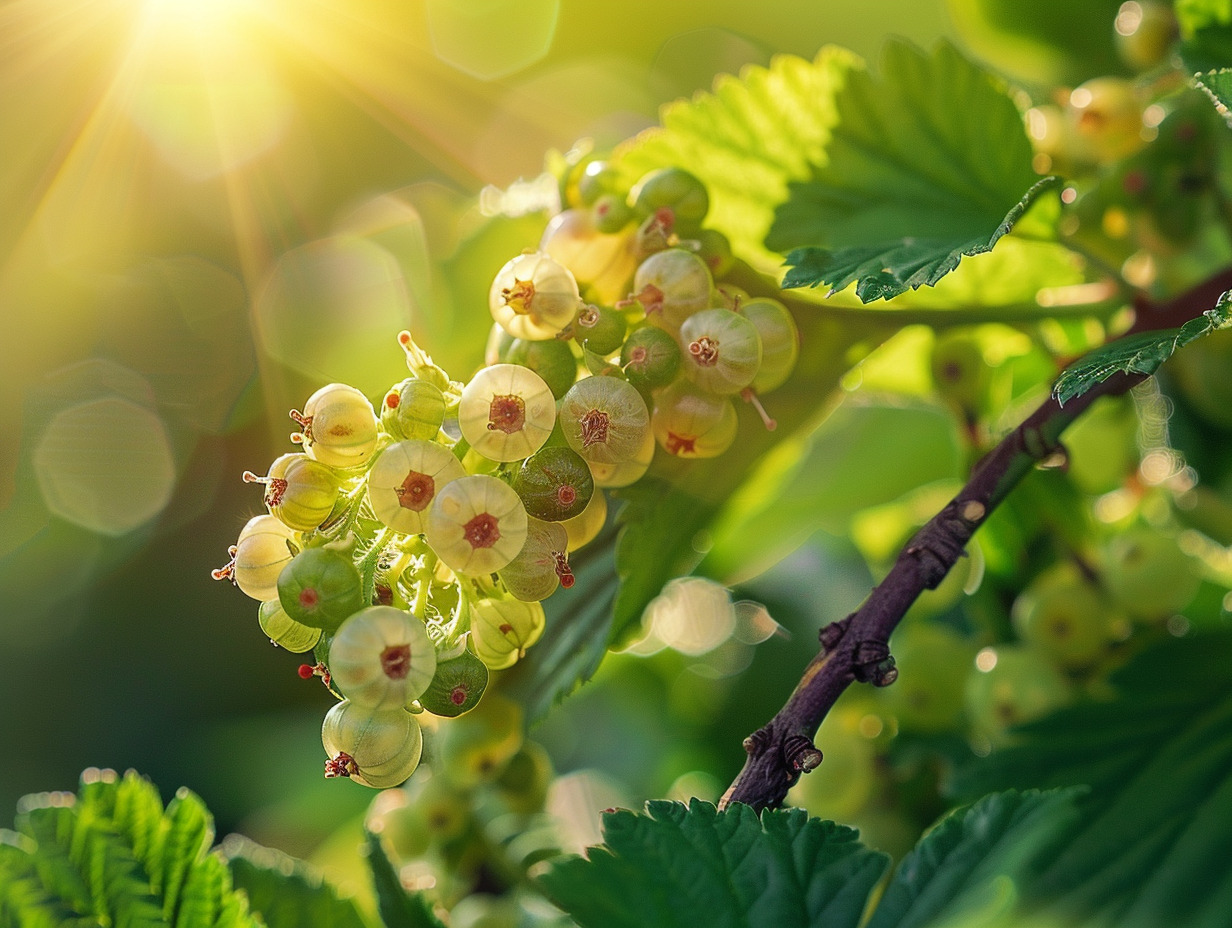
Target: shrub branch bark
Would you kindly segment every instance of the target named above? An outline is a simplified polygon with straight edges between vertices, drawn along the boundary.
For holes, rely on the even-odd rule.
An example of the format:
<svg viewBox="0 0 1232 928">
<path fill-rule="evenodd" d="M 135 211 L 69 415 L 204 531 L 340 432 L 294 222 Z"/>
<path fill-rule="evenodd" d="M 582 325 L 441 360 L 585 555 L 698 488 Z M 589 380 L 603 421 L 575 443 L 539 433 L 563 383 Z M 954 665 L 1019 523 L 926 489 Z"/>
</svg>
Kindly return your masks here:
<svg viewBox="0 0 1232 928">
<path fill-rule="evenodd" d="M 747 757 L 743 768 L 720 800 L 720 808 L 739 801 L 757 809 L 778 807 L 798 778 L 821 764 L 823 756 L 812 741 L 820 725 L 846 687 L 856 681 L 889 686 L 897 676 L 888 644 L 891 633 L 922 591 L 935 588 L 962 555 L 972 535 L 1021 480 L 1044 459 L 1061 450 L 1060 437 L 1064 430 L 1101 396 L 1121 395 L 1147 379 L 1146 375 L 1118 373 L 1061 407 L 1052 397 L 1004 438 L 976 467 L 964 488 L 910 540 L 885 578 L 853 614 L 820 630 L 820 652 L 811 660 L 784 706 L 772 719 L 744 740 Z M 1214 305 L 1219 294 L 1232 285 L 1231 270 L 1222 272 L 1169 302 L 1155 305 L 1141 298 L 1136 301 L 1137 317 L 1131 332 L 1178 326 Z"/>
</svg>

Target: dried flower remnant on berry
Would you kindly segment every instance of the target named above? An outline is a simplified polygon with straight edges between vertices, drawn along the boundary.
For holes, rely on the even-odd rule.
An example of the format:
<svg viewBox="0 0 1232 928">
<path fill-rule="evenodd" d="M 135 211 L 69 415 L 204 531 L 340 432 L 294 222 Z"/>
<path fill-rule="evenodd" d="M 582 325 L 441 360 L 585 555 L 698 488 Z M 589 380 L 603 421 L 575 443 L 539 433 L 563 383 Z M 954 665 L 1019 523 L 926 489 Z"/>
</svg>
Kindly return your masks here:
<svg viewBox="0 0 1232 928">
<path fill-rule="evenodd" d="M 491 548 L 500 538 L 499 521 L 489 513 L 483 513 L 471 519 L 464 528 L 464 534 L 467 542 L 474 548 Z"/>
<path fill-rule="evenodd" d="M 494 396 L 490 402 L 489 421 L 487 426 L 488 430 L 498 430 L 507 434 L 513 434 L 521 431 L 526 421 L 524 400 L 519 396 L 511 394 Z"/>
<path fill-rule="evenodd" d="M 718 341 L 707 336 L 702 336 L 689 344 L 688 349 L 691 355 L 700 366 L 713 366 L 717 363 L 719 356 L 719 345 Z"/>
<path fill-rule="evenodd" d="M 359 773 L 359 768 L 353 757 L 345 752 L 341 752 L 336 756 L 326 760 L 324 767 L 324 778 L 352 777 Z"/>
<path fill-rule="evenodd" d="M 431 476 L 411 470 L 404 480 L 395 490 L 401 507 L 407 509 L 421 513 L 431 501 L 435 493 L 435 485 Z"/>
<path fill-rule="evenodd" d="M 535 292 L 534 284 L 531 279 L 524 280 L 516 279 L 512 287 L 502 288 L 501 293 L 504 302 L 518 314 L 527 314 L 531 311 L 531 307 Z"/>
<path fill-rule="evenodd" d="M 607 413 L 597 409 L 591 409 L 583 415 L 579 422 L 581 430 L 581 440 L 584 448 L 588 448 L 596 444 L 607 443 L 610 418 Z"/>
</svg>

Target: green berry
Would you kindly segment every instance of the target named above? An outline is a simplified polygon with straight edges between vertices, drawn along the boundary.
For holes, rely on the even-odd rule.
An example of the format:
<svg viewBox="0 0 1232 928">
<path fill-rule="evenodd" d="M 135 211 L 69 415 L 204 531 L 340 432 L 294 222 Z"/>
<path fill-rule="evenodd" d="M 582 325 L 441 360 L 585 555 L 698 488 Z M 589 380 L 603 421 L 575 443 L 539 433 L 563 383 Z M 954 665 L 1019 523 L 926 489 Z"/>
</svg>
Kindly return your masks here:
<svg viewBox="0 0 1232 928">
<path fill-rule="evenodd" d="M 302 624 L 332 632 L 347 618 L 362 607 L 360 574 L 349 556 L 326 546 L 304 549 L 283 569 L 278 578 L 278 598 L 287 615 Z"/>
<path fill-rule="evenodd" d="M 435 675 L 419 700 L 424 709 L 436 716 L 454 718 L 470 711 L 478 704 L 488 684 L 489 674 L 487 666 L 477 657 L 468 651 L 464 651 L 458 657 L 438 662 Z"/>
<path fill-rule="evenodd" d="M 671 209 L 675 224 L 698 227 L 708 213 L 709 199 L 705 185 L 691 173 L 676 167 L 668 167 L 651 172 L 639 180 L 630 193 L 634 211 L 640 218 L 651 215 L 662 209 Z"/>
<path fill-rule="evenodd" d="M 1024 643 L 1038 650 L 1061 667 L 1078 669 L 1090 666 L 1104 656 L 1113 637 L 1111 623 L 1112 606 L 1101 593 L 1072 563 L 1059 563 L 1036 577 L 1014 602 L 1011 614 L 1015 630 Z"/>
<path fill-rule="evenodd" d="M 560 416 L 565 437 L 570 447 L 588 462 L 617 463 L 634 459 L 641 447 L 650 425 L 646 404 L 636 389 L 628 383 L 615 377 L 587 377 L 573 386 L 561 401 Z"/>
<path fill-rule="evenodd" d="M 586 350 L 605 357 L 620 348 L 625 338 L 627 325 L 622 314 L 613 309 L 586 304 L 580 309 L 573 326 L 574 336 Z"/>
<path fill-rule="evenodd" d="M 762 362 L 762 348 L 757 326 L 746 317 L 726 309 L 708 309 L 693 314 L 681 324 L 680 335 L 684 369 L 689 378 L 701 389 L 715 394 L 735 394 L 750 386 Z"/>
<path fill-rule="evenodd" d="M 504 360 L 527 368 L 540 376 L 547 385 L 555 398 L 560 399 L 578 379 L 578 364 L 572 350 L 566 341 L 556 339 L 536 341 L 516 339 L 509 344 Z"/>
<path fill-rule="evenodd" d="M 1144 622 L 1166 618 L 1185 608 L 1196 595 L 1200 581 L 1199 563 L 1183 552 L 1173 535 L 1145 526 L 1137 526 L 1111 539 L 1103 550 L 1100 565 L 1100 576 L 1113 599 L 1133 617 Z"/>
<path fill-rule="evenodd" d="M 558 522 L 579 515 L 588 504 L 594 488 L 593 478 L 585 460 L 569 447 L 546 447 L 527 458 L 513 479 L 512 486 L 521 498 L 529 515 L 544 521 Z"/>
<path fill-rule="evenodd" d="M 667 332 L 660 328 L 644 324 L 632 332 L 625 341 L 620 358 L 621 367 L 629 381 L 637 389 L 645 393 L 665 386 L 675 379 L 682 363 L 682 355 L 678 342 Z"/>
<path fill-rule="evenodd" d="M 436 439 L 445 417 L 446 409 L 445 397 L 440 388 L 430 382 L 416 379 L 408 379 L 391 389 L 383 398 L 381 412 L 381 423 L 388 434 L 398 440 L 413 439 L 432 441 Z"/>
</svg>

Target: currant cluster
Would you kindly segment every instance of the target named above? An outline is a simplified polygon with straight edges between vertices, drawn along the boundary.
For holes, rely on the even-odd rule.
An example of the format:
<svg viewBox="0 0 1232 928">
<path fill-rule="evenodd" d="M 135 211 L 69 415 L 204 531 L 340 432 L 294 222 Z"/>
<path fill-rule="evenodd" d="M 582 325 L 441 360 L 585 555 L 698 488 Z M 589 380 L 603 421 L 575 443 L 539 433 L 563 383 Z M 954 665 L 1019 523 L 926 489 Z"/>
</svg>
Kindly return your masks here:
<svg viewBox="0 0 1232 928">
<path fill-rule="evenodd" d="M 1200 92 L 1178 84 L 1168 58 L 1179 31 L 1171 5 L 1151 0 L 1131 0 L 1121 5 L 1113 27 L 1123 61 L 1138 74 L 1133 78 L 1101 75 L 1038 104 L 1027 113 L 1027 128 L 1035 147 L 1035 166 L 1041 174 L 1060 174 L 1072 183 L 1064 198 L 1069 211 L 1061 227 L 1070 240 L 1112 267 L 1123 266 L 1130 281 L 1142 287 L 1154 282 L 1158 255 L 1170 255 L 1195 243 L 1204 224 L 1218 209 L 1215 180 L 1217 168 L 1216 133 L 1223 130 L 1217 114 Z"/>
<path fill-rule="evenodd" d="M 681 458 L 715 457 L 733 443 L 738 421 L 732 398 L 739 394 L 762 410 L 756 395 L 781 385 L 796 362 L 799 334 L 783 304 L 716 287 L 714 274 L 732 263 L 723 237 L 700 227 L 708 202 L 700 181 L 679 169 L 654 172 L 623 196 L 613 192 L 608 169 L 600 163 L 583 176 L 587 192 L 549 222 L 538 250 L 513 257 L 496 273 L 488 300 L 494 326 L 486 365 L 464 384 L 452 381 L 404 331 L 399 337 L 411 376 L 387 390 L 376 410 L 361 390 L 329 383 L 291 414 L 302 451 L 276 458 L 264 476 L 246 472 L 244 480 L 264 485 L 267 513 L 249 520 L 216 578 L 231 580 L 260 603 L 259 625 L 272 642 L 294 652 L 314 651 L 315 664 L 301 667 L 302 676 L 321 676 L 339 700 L 325 718 L 326 776 L 345 776 L 378 789 L 403 782 L 418 765 L 423 741 L 417 713 L 453 718 L 477 705 L 492 671 L 511 667 L 544 632 L 543 599 L 575 583 L 567 555 L 596 537 L 607 516 L 603 489 L 627 486 L 645 474 L 657 448 Z"/>
</svg>

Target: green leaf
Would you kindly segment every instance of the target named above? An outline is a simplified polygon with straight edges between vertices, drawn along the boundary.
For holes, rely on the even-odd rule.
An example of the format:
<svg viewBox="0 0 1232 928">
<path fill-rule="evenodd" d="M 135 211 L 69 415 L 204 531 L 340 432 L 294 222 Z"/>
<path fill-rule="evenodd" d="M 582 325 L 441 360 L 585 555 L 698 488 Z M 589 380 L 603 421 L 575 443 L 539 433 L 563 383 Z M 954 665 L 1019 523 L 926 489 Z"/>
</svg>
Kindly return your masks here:
<svg viewBox="0 0 1232 928">
<path fill-rule="evenodd" d="M 841 48 L 825 47 L 812 62 L 789 55 L 776 56 L 768 68 L 748 67 L 737 77 L 719 76 L 712 91 L 666 106 L 661 113 L 662 128 L 647 130 L 617 152 L 613 160 L 626 186 L 632 186 L 644 173 L 670 165 L 688 169 L 707 185 L 711 205 L 705 224 L 726 234 L 736 254 L 767 272 L 773 272 L 782 260 L 763 246 L 776 206 L 786 200 L 789 182 L 807 179 L 815 166 L 825 162 L 825 147 L 837 116 L 832 99 L 853 71 L 862 67 L 858 58 Z"/>
<path fill-rule="evenodd" d="M 648 802 L 645 814 L 617 810 L 603 816 L 604 845 L 590 850 L 587 858 L 573 857 L 554 863 L 539 882 L 551 899 L 585 928 L 671 928 L 812 925 L 853 928 L 858 924 L 868 895 L 886 868 L 887 858 L 860 845 L 853 829 L 809 818 L 802 810 L 768 811 L 759 815 L 739 803 L 720 813 L 710 804 L 693 800 L 689 807 L 673 802 Z"/>
<path fill-rule="evenodd" d="M 1232 104 L 1232 68 L 1224 68 L 1194 75 L 1194 81 L 1210 98 L 1218 111 L 1231 126 L 1232 124 L 1232 112 L 1230 108 Z"/>
<path fill-rule="evenodd" d="M 1142 332 L 1115 340 L 1089 353 L 1067 368 L 1057 379 L 1053 389 L 1053 395 L 1061 405 L 1083 394 L 1115 373 L 1152 374 L 1178 349 L 1200 337 L 1232 324 L 1232 291 L 1227 291 L 1219 299 L 1215 307 L 1176 329 Z"/>
<path fill-rule="evenodd" d="M 1039 868 L 1041 862 L 1071 830 L 1078 815 L 1074 803 L 1078 790 L 1011 792 L 989 795 L 969 807 L 954 811 L 932 828 L 898 866 L 865 928 L 914 928 L 976 916 L 987 918 L 992 910 L 1006 908 L 997 891 L 1007 880 L 1021 883 Z"/>
<path fill-rule="evenodd" d="M 207 852 L 213 831 L 211 819 L 197 798 L 183 789 L 165 812 L 155 788 L 130 770 L 121 780 L 109 771 L 87 771 L 77 797 L 48 793 L 24 798 L 17 822 L 18 834 L 0 842 L 0 915 L 7 905 L 16 912 L 12 920 L 0 920 L 0 925 L 42 925 L 48 917 L 54 925 L 107 924 L 132 928 L 257 928 L 261 923 L 250 914 L 245 898 L 233 891 L 228 872 L 217 857 Z"/>
<path fill-rule="evenodd" d="M 1232 3 L 1227 0 L 1175 0 L 1174 9 L 1183 34 L 1191 35 L 1198 31 L 1209 27 L 1232 24 Z"/>
<path fill-rule="evenodd" d="M 958 34 L 966 46 L 1001 71 L 1034 83 L 1075 85 L 1093 77 L 1126 73 L 1126 66 L 1117 52 L 1113 25 L 1121 0 L 1033 0 L 1029 4 L 1016 0 L 951 0 L 947 5 Z"/>
<path fill-rule="evenodd" d="M 423 894 L 409 892 L 403 888 L 395 869 L 385 853 L 378 835 L 366 832 L 366 853 L 375 888 L 380 916 L 387 928 L 446 928 L 436 915 L 432 905 Z"/>
<path fill-rule="evenodd" d="M 618 528 L 612 515 L 613 505 L 606 526 L 592 542 L 570 556 L 570 565 L 575 577 L 575 586 L 570 590 L 560 589 L 543 603 L 546 615 L 547 633 L 513 668 L 500 676 L 499 689 L 522 705 L 528 724 L 540 719 L 556 704 L 593 676 L 606 653 L 613 620 L 613 607 L 619 583 L 613 554 Z"/>
<path fill-rule="evenodd" d="M 232 834 L 223 842 L 221 849 L 236 888 L 245 891 L 251 909 L 260 916 L 268 928 L 297 928 L 308 924 L 316 928 L 367 928 L 352 900 L 340 898 L 333 887 L 325 882 L 316 870 L 280 851 L 262 846 L 246 838 Z"/>
<path fill-rule="evenodd" d="M 1179 49 L 1182 69 L 1191 75 L 1232 67 L 1232 25 L 1226 24 L 1206 26 L 1181 43 Z"/>
<path fill-rule="evenodd" d="M 936 282 L 958 265 L 960 257 L 989 251 L 1041 193 L 1055 185 L 1055 179 L 1040 179 L 1032 169 L 1032 149 L 1016 106 L 993 76 L 970 62 L 949 44 L 942 44 L 930 55 L 902 41 L 887 44 L 881 79 L 854 70 L 834 100 L 840 117 L 826 148 L 827 163 L 815 167 L 810 180 L 791 184 L 791 198 L 778 209 L 766 245 L 779 252 L 791 250 L 789 286 L 828 284 L 837 291 L 858 280 L 857 294 L 866 302 Z"/>
<path fill-rule="evenodd" d="M 1020 729 L 1017 743 L 961 770 L 954 788 L 966 795 L 1002 788 L 1046 788 L 1084 784 L 1092 788 L 1079 802 L 1082 818 L 1023 892 L 1024 904 L 1067 925 L 1080 917 L 1085 924 L 1123 928 L 1225 928 L 1232 905 L 1232 862 L 1226 850 L 1232 846 L 1232 633 L 1221 632 L 1162 642 L 1113 676 L 1112 683 L 1117 695 L 1112 701 L 1074 706 Z"/>
<path fill-rule="evenodd" d="M 778 562 L 819 529 L 845 535 L 855 512 L 892 501 L 925 484 L 964 476 L 961 445 L 953 416 L 940 408 L 925 406 L 899 407 L 846 404 L 834 412 L 811 436 L 778 447 L 763 463 L 727 505 L 712 529 L 712 544 L 701 571 L 724 580 L 754 575 Z"/>
</svg>

